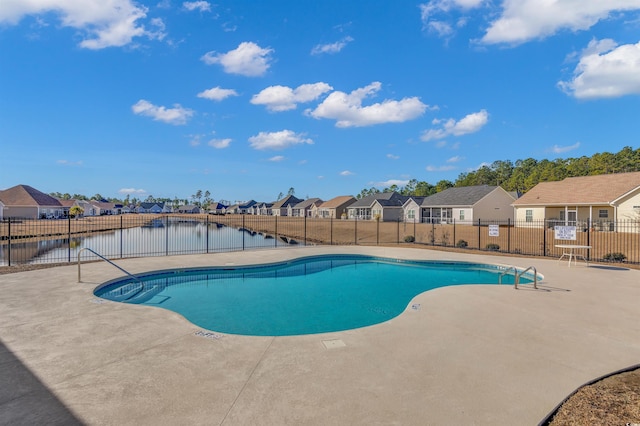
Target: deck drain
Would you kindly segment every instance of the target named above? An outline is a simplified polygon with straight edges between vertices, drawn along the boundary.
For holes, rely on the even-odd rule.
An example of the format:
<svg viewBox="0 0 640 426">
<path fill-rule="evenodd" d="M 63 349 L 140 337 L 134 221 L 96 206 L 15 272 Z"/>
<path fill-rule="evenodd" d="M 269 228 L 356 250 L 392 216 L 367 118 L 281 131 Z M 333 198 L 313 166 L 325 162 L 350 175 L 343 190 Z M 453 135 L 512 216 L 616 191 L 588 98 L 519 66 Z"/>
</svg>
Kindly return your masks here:
<svg viewBox="0 0 640 426">
<path fill-rule="evenodd" d="M 417 304 L 414 304 L 410 307 L 414 310 L 419 310 L 421 306 L 419 303 L 415 303 Z"/>
<path fill-rule="evenodd" d="M 345 347 L 347 345 L 340 339 L 333 339 L 331 340 L 323 340 L 322 342 L 326 349 L 333 349 L 341 347 Z"/>
</svg>

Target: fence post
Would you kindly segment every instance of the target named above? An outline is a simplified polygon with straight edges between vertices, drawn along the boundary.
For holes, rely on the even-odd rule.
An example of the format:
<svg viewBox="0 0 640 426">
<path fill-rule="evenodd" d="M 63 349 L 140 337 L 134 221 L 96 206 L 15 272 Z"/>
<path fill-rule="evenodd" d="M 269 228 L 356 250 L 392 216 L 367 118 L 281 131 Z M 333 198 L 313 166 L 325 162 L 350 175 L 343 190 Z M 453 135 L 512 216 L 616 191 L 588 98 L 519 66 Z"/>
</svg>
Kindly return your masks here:
<svg viewBox="0 0 640 426">
<path fill-rule="evenodd" d="M 453 239 L 452 243 L 454 247 L 457 245 L 456 236 L 456 221 L 454 217 L 453 219 Z"/>
<path fill-rule="evenodd" d="M 8 266 L 11 266 L 11 249 L 12 245 L 11 226 L 11 218 L 8 218 Z"/>
<path fill-rule="evenodd" d="M 304 244 L 306 247 L 307 243 L 307 217 L 305 213 L 304 218 Z"/>
<path fill-rule="evenodd" d="M 209 251 L 209 216 L 207 213 L 206 218 L 205 224 L 206 228 L 206 252 L 208 255 Z"/>
<path fill-rule="evenodd" d="M 120 219 L 120 258 L 123 258 L 123 217 L 121 214 Z"/>
<path fill-rule="evenodd" d="M 543 228 L 542 226 L 543 232 L 543 256 L 547 257 L 547 244 L 546 237 L 547 231 L 546 233 L 547 225 L 547 220 L 545 219 L 543 219 Z"/>
<path fill-rule="evenodd" d="M 379 233 L 380 223 L 380 219 L 379 217 L 376 221 L 376 245 L 379 245 Z"/>
<path fill-rule="evenodd" d="M 68 215 L 68 261 L 70 264 L 71 260 L 71 217 L 72 216 Z"/>
<path fill-rule="evenodd" d="M 400 220 L 402 219 L 398 218 L 397 233 L 397 244 L 401 243 L 400 242 Z"/>
<path fill-rule="evenodd" d="M 587 218 L 587 246 L 590 246 L 590 229 L 591 227 L 590 218 Z M 588 249 L 587 252 L 587 260 L 590 260 L 590 249 Z"/>
<path fill-rule="evenodd" d="M 274 231 L 275 235 L 274 240 L 274 247 L 277 247 L 278 232 L 277 231 L 277 221 L 278 215 L 274 216 Z"/>
<path fill-rule="evenodd" d="M 510 250 L 511 242 L 510 238 L 511 230 L 511 225 L 510 218 L 508 218 L 508 220 L 507 227 L 508 225 L 507 232 L 507 241 L 508 245 L 507 250 L 508 253 L 511 253 L 511 248 Z"/>
<path fill-rule="evenodd" d="M 478 219 L 478 250 L 481 250 L 481 219 Z"/>
<path fill-rule="evenodd" d="M 245 248 L 245 217 L 246 216 L 242 215 L 242 249 L 244 252 Z"/>
<path fill-rule="evenodd" d="M 432 225 L 431 238 L 430 238 L 432 246 L 435 246 L 435 224 L 432 218 L 431 223 Z"/>
<path fill-rule="evenodd" d="M 330 245 L 333 245 L 333 218 L 331 215 L 330 220 Z"/>
<path fill-rule="evenodd" d="M 354 239 L 354 244 L 357 245 L 357 215 L 353 218 L 355 219 L 354 226 L 354 235 L 355 241 Z"/>
<path fill-rule="evenodd" d="M 165 237 L 165 255 L 168 256 L 169 254 L 169 220 L 168 216 L 169 215 L 165 216 L 165 226 L 166 230 Z"/>
</svg>

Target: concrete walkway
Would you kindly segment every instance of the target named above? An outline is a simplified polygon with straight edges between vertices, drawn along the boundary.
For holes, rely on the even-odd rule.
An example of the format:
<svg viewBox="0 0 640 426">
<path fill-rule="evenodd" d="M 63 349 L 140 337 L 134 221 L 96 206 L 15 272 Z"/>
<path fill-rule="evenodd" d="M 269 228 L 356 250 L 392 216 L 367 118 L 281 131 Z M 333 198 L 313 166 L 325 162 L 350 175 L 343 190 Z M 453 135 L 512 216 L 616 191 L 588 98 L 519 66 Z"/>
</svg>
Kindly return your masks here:
<svg viewBox="0 0 640 426">
<path fill-rule="evenodd" d="M 287 337 L 251 337 L 205 332 L 175 313 L 156 308 L 101 301 L 91 294 L 96 285 L 123 274 L 105 262 L 82 265 L 83 283 L 78 283 L 76 265 L 0 276 L 0 420 L 0 424 L 201 425 L 535 425 L 568 394 L 588 380 L 640 362 L 640 271 L 595 265 L 570 267 L 555 260 L 451 253 L 428 250 L 374 247 L 318 247 L 122 260 L 116 262 L 133 273 L 171 268 L 217 265 L 262 263 L 324 253 L 359 253 L 410 259 L 458 260 L 536 267 L 545 277 L 538 291 L 527 285 L 516 291 L 512 286 L 476 285 L 441 288 L 418 295 L 402 315 L 382 324 L 343 332 Z"/>
</svg>

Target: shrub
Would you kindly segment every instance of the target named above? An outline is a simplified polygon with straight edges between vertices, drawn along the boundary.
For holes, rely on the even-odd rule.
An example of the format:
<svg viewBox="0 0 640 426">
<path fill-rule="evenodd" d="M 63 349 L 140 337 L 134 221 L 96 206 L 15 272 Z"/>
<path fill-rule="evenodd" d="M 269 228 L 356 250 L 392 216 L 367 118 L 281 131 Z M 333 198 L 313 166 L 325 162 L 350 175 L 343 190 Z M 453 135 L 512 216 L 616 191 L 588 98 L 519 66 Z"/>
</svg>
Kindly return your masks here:
<svg viewBox="0 0 640 426">
<path fill-rule="evenodd" d="M 468 247 L 468 242 L 462 239 L 461 239 L 457 241 L 456 246 L 456 247 L 460 248 L 464 248 Z"/>
<path fill-rule="evenodd" d="M 498 251 L 500 248 L 501 247 L 497 244 L 493 243 L 490 243 L 486 245 L 486 249 L 494 251 Z"/>
<path fill-rule="evenodd" d="M 614 253 L 609 253 L 604 256 L 603 259 L 607 261 L 616 262 L 622 262 L 626 259 L 626 255 L 622 253 L 618 252 L 612 252 Z"/>
<path fill-rule="evenodd" d="M 415 240 L 414 236 L 410 235 L 409 235 L 404 238 L 404 242 L 408 243 L 412 243 L 416 241 Z"/>
</svg>

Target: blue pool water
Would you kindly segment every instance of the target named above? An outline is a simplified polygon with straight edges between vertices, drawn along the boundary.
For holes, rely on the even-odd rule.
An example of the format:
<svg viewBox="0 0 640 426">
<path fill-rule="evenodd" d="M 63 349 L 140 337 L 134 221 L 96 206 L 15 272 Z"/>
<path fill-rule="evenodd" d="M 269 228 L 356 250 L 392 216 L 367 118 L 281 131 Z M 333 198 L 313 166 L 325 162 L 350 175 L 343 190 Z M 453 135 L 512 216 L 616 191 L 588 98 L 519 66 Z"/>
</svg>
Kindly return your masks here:
<svg viewBox="0 0 640 426">
<path fill-rule="evenodd" d="M 140 276 L 142 283 L 129 278 L 106 283 L 95 290 L 95 295 L 109 300 L 160 307 L 179 313 L 193 323 L 208 330 L 233 334 L 271 336 L 310 334 L 346 330 L 384 322 L 402 313 L 413 298 L 422 292 L 440 287 L 464 284 L 497 284 L 500 280 L 506 284 L 515 282 L 513 273 L 502 276 L 506 269 L 498 266 L 459 262 L 410 261 L 353 255 L 333 255 L 309 257 L 278 264 L 232 268 L 192 269 L 154 273 Z M 532 278 L 525 275 L 520 282 L 530 282 Z"/>
</svg>

